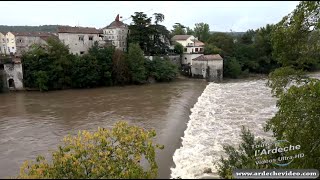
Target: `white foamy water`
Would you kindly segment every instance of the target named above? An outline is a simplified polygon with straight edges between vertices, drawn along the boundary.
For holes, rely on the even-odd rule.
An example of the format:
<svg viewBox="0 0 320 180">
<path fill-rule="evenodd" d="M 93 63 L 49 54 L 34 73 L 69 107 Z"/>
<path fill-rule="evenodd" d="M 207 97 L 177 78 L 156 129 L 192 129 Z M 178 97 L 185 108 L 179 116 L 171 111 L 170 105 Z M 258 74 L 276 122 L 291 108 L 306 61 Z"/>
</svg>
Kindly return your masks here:
<svg viewBox="0 0 320 180">
<path fill-rule="evenodd" d="M 240 141 L 241 126 L 243 125 L 249 128 L 256 136 L 268 139 L 271 137 L 271 133 L 264 133 L 263 127 L 268 119 L 274 116 L 277 110 L 276 105 L 276 99 L 271 96 L 271 89 L 265 86 L 266 80 L 254 80 L 250 81 L 218 84 L 214 83 L 210 83 L 198 99 L 198 101 L 192 109 L 189 122 L 182 138 L 182 146 L 175 151 L 173 158 L 176 167 L 171 169 L 171 178 L 200 178 L 204 176 L 204 171 L 207 167 L 212 169 L 212 175 L 218 177 L 215 164 L 219 161 L 221 155 L 225 156 L 223 149 L 223 144 L 238 145 Z"/>
</svg>

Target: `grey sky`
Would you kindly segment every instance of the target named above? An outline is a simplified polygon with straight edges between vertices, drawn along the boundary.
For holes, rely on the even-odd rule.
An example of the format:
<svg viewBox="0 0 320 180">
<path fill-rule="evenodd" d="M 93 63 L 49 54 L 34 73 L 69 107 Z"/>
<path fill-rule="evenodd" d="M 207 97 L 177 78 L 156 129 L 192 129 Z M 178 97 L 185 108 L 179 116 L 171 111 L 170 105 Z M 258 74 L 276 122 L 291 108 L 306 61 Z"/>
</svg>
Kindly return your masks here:
<svg viewBox="0 0 320 180">
<path fill-rule="evenodd" d="M 74 1 L 50 1 L 46 2 L 42 1 L 37 2 L 33 1 L 27 2 L 10 2 L 0 1 L 1 12 L 0 21 L 0 25 L 37 25 L 54 24 L 75 26 L 80 25 L 80 26 L 101 28 L 106 26 L 112 22 L 118 13 L 124 19 L 129 17 L 136 12 L 145 12 L 150 16 L 154 13 L 161 13 L 165 15 L 165 20 L 162 24 L 171 30 L 174 23 L 178 22 L 182 24 L 193 28 L 195 23 L 203 22 L 209 24 L 212 31 L 230 31 L 231 28 L 234 31 L 245 31 L 249 29 L 255 29 L 264 26 L 268 23 L 277 23 L 281 18 L 289 13 L 298 5 L 299 1 L 206 1 L 134 1 L 82 1 L 78 2 Z M 128 25 L 132 19 L 125 21 Z"/>
</svg>

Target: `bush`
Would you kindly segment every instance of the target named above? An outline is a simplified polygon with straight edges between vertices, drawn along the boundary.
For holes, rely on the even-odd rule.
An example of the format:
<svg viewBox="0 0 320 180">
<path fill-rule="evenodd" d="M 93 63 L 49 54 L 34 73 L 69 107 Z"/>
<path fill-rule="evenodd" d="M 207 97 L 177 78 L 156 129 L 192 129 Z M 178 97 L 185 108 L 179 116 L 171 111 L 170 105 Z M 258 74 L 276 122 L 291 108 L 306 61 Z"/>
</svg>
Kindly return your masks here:
<svg viewBox="0 0 320 180">
<path fill-rule="evenodd" d="M 223 69 L 224 75 L 225 77 L 238 78 L 241 74 L 242 72 L 240 63 L 233 57 L 229 59 L 227 59 L 224 61 L 224 65 Z"/>
<path fill-rule="evenodd" d="M 167 82 L 172 80 L 177 76 L 178 72 L 178 67 L 167 58 L 162 59 L 158 57 L 156 57 L 151 61 L 147 61 L 147 67 L 149 75 L 150 76 L 155 78 L 155 80 L 162 82 Z"/>
<path fill-rule="evenodd" d="M 157 170 L 158 168 L 155 159 L 155 148 L 162 149 L 164 146 L 154 145 L 152 141 L 156 134 L 154 130 L 148 131 L 135 126 L 130 126 L 124 122 L 118 122 L 112 130 L 108 130 L 103 128 L 98 128 L 98 131 L 91 133 L 87 131 L 79 131 L 78 136 L 66 136 L 64 139 L 64 144 L 56 151 L 52 153 L 52 161 L 50 164 L 43 156 L 38 156 L 35 162 L 26 161 L 22 166 L 18 178 L 24 178 L 68 179 L 87 179 L 91 178 L 98 179 L 105 178 L 112 179 L 141 178 L 148 179 L 157 177 Z M 148 167 L 143 167 L 140 162 L 143 159 L 148 162 Z"/>
</svg>

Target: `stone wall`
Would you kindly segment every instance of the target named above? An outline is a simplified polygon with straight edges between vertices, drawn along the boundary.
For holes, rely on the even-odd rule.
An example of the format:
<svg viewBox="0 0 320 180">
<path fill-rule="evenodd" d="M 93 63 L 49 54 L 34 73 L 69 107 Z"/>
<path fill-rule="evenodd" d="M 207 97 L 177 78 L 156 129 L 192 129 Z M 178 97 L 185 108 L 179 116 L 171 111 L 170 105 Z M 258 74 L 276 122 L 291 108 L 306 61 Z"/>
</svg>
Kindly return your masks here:
<svg viewBox="0 0 320 180">
<path fill-rule="evenodd" d="M 202 60 L 196 60 L 198 61 L 193 61 L 193 63 L 191 69 L 192 77 L 199 77 L 206 78 L 209 82 L 218 81 L 218 82 L 222 80 L 223 76 L 223 60 L 208 60 L 210 61 Z"/>
<path fill-rule="evenodd" d="M 9 64 L 4 64 L 4 71 L 6 78 L 5 76 L 5 81 L 6 87 L 7 87 L 11 90 L 23 90 L 23 79 L 22 64 L 20 63 L 7 63 Z"/>
</svg>

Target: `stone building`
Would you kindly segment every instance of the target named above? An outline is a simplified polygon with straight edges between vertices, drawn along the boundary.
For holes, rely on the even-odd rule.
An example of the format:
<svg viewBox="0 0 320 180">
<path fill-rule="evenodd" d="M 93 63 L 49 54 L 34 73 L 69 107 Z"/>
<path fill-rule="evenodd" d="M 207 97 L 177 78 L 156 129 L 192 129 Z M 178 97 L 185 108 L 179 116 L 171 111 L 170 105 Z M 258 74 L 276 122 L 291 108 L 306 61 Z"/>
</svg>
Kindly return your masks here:
<svg viewBox="0 0 320 180">
<path fill-rule="evenodd" d="M 69 47 L 69 51 L 73 54 L 77 54 L 81 55 L 87 53 L 90 47 L 94 46 L 94 42 L 98 42 L 99 43 L 102 39 L 102 31 L 95 28 L 85 27 L 79 27 L 63 26 L 59 26 L 58 29 L 58 36 L 60 40 L 61 41 L 66 45 Z"/>
<path fill-rule="evenodd" d="M 196 77 L 205 78 L 210 82 L 215 81 L 221 81 L 223 77 L 223 58 L 218 54 L 215 54 L 211 55 L 202 55 L 198 57 L 193 59 L 192 62 L 193 62 L 191 68 L 192 77 Z"/>
<path fill-rule="evenodd" d="M 103 28 L 102 27 L 103 35 L 103 40 L 111 42 L 113 46 L 120 50 L 125 51 L 127 50 L 127 37 L 129 30 L 128 25 L 123 23 L 120 19 L 119 14 L 118 14 L 115 19 L 115 21 L 114 21 L 107 26 Z"/>
<path fill-rule="evenodd" d="M 23 90 L 23 75 L 22 66 L 20 58 L 18 58 L 13 56 L 7 57 L 9 56 L 5 57 L 2 56 L 0 59 L 0 72 L 3 79 L 4 85 L 4 89 L 7 90 Z"/>
<path fill-rule="evenodd" d="M 57 38 L 56 34 L 52 33 L 38 32 L 13 32 L 14 36 L 15 34 L 16 44 L 16 51 L 15 56 L 16 56 L 20 57 L 24 52 L 28 51 L 31 45 L 36 44 L 41 44 L 39 45 L 47 44 L 47 42 L 46 42 L 49 37 Z"/>
</svg>

